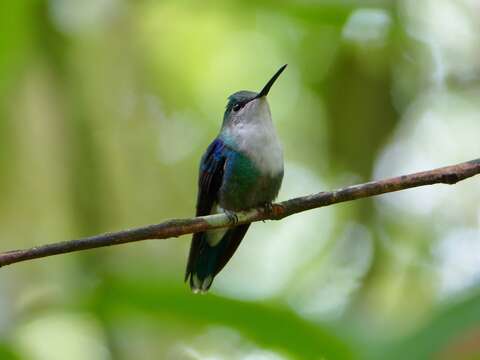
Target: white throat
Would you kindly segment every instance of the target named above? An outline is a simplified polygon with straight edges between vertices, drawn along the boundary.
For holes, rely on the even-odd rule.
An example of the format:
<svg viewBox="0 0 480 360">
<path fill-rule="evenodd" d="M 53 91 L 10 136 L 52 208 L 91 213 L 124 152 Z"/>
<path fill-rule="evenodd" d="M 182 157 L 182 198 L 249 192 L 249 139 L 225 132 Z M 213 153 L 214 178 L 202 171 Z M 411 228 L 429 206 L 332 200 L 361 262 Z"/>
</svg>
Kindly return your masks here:
<svg viewBox="0 0 480 360">
<path fill-rule="evenodd" d="M 233 120 L 226 130 L 228 137 L 232 138 L 234 144 L 237 150 L 247 155 L 253 161 L 260 172 L 265 175 L 276 176 L 283 172 L 283 150 L 274 128 L 268 103 L 265 99 L 253 100 L 250 107 L 243 116 Z"/>
</svg>

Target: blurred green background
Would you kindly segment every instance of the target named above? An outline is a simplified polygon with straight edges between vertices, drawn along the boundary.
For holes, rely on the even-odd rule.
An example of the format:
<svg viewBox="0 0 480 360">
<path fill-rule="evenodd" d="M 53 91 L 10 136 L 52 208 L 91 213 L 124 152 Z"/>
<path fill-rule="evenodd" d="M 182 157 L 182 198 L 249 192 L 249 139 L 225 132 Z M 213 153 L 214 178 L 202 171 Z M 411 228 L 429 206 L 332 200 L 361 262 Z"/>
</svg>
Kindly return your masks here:
<svg viewBox="0 0 480 360">
<path fill-rule="evenodd" d="M 209 1 L 91 0 L 2 0 L 0 7 L 0 242 L 2 251 L 153 223 L 174 217 L 190 217 L 194 214 L 198 160 L 219 129 L 227 96 L 240 89 L 259 90 L 281 64 L 290 64 L 269 95 L 274 120 L 285 148 L 285 177 L 280 200 L 357 183 L 477 158 L 480 153 L 480 4 L 478 0 Z M 279 360 L 284 359 L 472 359 L 480 357 L 480 180 L 474 177 L 455 186 L 433 186 L 347 203 L 252 227 L 236 255 L 216 280 L 209 296 L 196 296 L 182 283 L 190 236 L 163 241 L 150 241 L 21 263 L 0 270 L 0 359 L 62 360 L 201 359 Z"/>
</svg>

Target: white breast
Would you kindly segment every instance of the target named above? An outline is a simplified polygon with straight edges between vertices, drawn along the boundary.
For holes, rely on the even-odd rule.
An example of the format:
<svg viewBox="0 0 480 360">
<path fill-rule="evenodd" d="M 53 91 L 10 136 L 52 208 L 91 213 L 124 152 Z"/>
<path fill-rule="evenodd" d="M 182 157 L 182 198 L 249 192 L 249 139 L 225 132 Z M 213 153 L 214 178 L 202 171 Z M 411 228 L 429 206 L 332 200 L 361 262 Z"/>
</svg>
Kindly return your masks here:
<svg viewBox="0 0 480 360">
<path fill-rule="evenodd" d="M 283 170 L 283 150 L 271 121 L 262 121 L 238 125 L 235 132 L 236 142 L 240 151 L 248 155 L 263 174 L 273 176 L 279 175 Z"/>
<path fill-rule="evenodd" d="M 261 98 L 248 102 L 238 115 L 235 115 L 224 129 L 227 137 L 232 140 L 232 143 L 236 150 L 245 154 L 251 159 L 262 174 L 274 177 L 283 172 L 283 151 L 275 130 L 271 117 L 270 109 L 266 98 Z"/>
</svg>

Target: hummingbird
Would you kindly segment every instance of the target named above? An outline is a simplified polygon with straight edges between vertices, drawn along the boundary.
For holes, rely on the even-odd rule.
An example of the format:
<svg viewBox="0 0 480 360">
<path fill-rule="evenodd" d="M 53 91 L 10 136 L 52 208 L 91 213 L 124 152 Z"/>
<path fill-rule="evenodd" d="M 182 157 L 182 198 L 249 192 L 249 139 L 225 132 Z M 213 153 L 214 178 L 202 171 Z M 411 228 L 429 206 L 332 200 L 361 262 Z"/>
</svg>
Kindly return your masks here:
<svg viewBox="0 0 480 360">
<path fill-rule="evenodd" d="M 196 211 L 196 217 L 225 212 L 235 225 L 235 212 L 262 206 L 269 209 L 279 192 L 283 178 L 283 150 L 273 124 L 267 96 L 272 86 L 287 66 L 286 63 L 276 72 L 259 93 L 243 90 L 229 96 L 220 131 L 203 155 L 200 162 Z M 193 234 L 186 268 L 185 281 L 189 280 L 190 287 L 194 293 L 206 293 L 211 286 L 214 278 L 224 267 L 233 255 L 248 230 L 250 223 L 226 228 L 210 230 Z"/>
</svg>

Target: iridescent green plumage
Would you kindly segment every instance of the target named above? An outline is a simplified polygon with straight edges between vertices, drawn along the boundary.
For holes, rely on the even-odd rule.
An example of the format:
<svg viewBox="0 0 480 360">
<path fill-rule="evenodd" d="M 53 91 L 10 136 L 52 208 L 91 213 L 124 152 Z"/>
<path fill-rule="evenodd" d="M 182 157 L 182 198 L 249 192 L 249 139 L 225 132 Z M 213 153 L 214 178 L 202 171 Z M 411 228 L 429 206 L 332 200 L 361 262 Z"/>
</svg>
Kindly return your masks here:
<svg viewBox="0 0 480 360">
<path fill-rule="evenodd" d="M 235 211 L 243 210 L 257 206 L 261 206 L 274 200 L 278 194 L 283 176 L 283 171 L 273 176 L 269 174 L 264 174 L 247 155 L 238 152 L 233 152 L 230 156 L 229 161 L 226 165 L 226 170 L 224 175 L 226 179 L 220 188 L 219 199 L 224 208 Z"/>
</svg>

